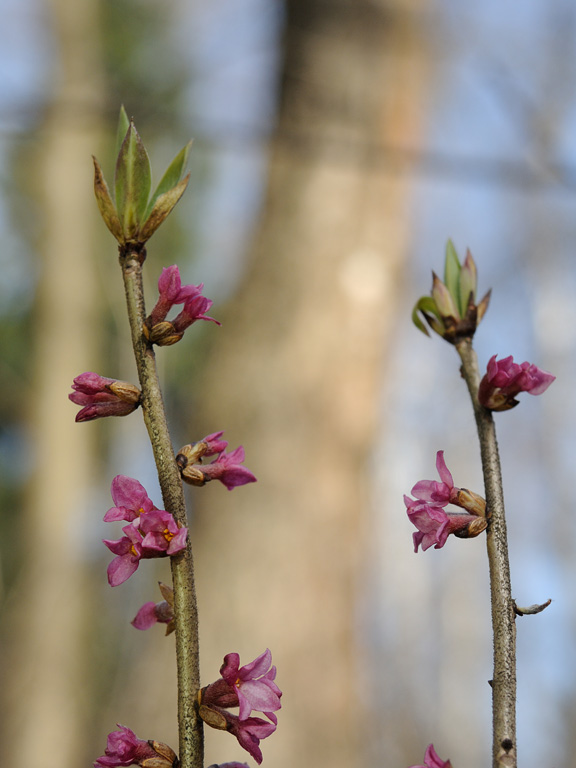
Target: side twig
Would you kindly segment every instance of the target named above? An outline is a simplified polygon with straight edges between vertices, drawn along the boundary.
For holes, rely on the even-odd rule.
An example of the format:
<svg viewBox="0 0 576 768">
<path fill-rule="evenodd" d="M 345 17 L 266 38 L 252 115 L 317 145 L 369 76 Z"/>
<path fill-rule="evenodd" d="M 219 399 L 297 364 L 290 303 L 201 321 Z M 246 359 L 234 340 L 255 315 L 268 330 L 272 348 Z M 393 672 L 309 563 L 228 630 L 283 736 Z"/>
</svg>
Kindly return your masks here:
<svg viewBox="0 0 576 768">
<path fill-rule="evenodd" d="M 479 437 L 489 523 L 487 530 L 487 549 L 490 579 L 493 633 L 494 663 L 492 686 L 493 708 L 493 768 L 517 768 L 516 740 L 516 645 L 515 604 L 512 598 L 508 549 L 501 469 L 494 423 L 492 413 L 479 404 L 478 389 L 480 381 L 477 357 L 470 340 L 466 339 L 456 345 L 462 364 L 461 370 L 468 387 L 473 406 Z"/>
<path fill-rule="evenodd" d="M 155 460 L 165 508 L 180 526 L 187 526 L 187 520 L 184 496 L 167 425 L 153 347 L 143 336 L 142 329 L 145 318 L 145 311 L 142 280 L 142 266 L 146 253 L 144 247 L 120 247 L 120 258 L 133 346 L 142 394 L 141 405 Z M 185 551 L 171 558 L 172 575 L 173 581 L 178 688 L 179 754 L 181 768 L 203 768 L 203 725 L 198 715 L 197 693 L 200 687 L 197 599 L 195 590 L 193 556 L 189 538 Z"/>
</svg>

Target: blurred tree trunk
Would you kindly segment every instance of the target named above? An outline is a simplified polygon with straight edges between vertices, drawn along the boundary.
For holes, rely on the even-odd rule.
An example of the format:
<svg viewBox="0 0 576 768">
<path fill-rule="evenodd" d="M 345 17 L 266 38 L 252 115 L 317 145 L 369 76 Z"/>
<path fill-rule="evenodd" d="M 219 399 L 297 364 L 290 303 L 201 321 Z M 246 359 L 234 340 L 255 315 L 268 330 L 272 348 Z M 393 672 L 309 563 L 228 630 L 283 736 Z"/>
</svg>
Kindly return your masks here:
<svg viewBox="0 0 576 768">
<path fill-rule="evenodd" d="M 54 96 L 44 123 L 38 158 L 27 158 L 27 172 L 38 191 L 44 220 L 41 231 L 39 282 L 32 350 L 35 371 L 30 408 L 30 430 L 34 467 L 23 525 L 23 559 L 20 583 L 12 596 L 10 629 L 12 642 L 4 660 L 3 762 L 8 765 L 72 768 L 87 758 L 82 748 L 85 737 L 85 705 L 90 699 L 82 684 L 88 666 L 84 654 L 83 622 L 91 610 L 83 593 L 83 513 L 87 508 L 87 491 L 93 483 L 94 446 L 89 442 L 87 429 L 74 423 L 75 410 L 67 398 L 74 375 L 94 368 L 99 324 L 96 320 L 96 288 L 94 234 L 95 210 L 90 155 L 98 150 L 103 83 L 99 41 L 98 1 L 72 2 L 53 0 L 47 5 L 57 55 Z"/>
<path fill-rule="evenodd" d="M 396 323 L 398 286 L 408 245 L 409 168 L 398 169 L 382 146 L 418 147 L 427 66 L 420 2 L 288 1 L 282 98 L 278 126 L 272 141 L 267 199 L 244 282 L 222 319 L 224 323 L 207 361 L 201 392 L 198 435 L 224 428 L 232 447 L 244 443 L 249 467 L 260 481 L 229 494 L 211 486 L 195 494 L 198 504 L 194 536 L 199 581 L 204 681 L 215 678 L 223 654 L 236 649 L 245 663 L 269 646 L 278 669 L 278 681 L 285 694 L 277 733 L 262 746 L 266 759 L 277 768 L 310 765 L 350 768 L 363 764 L 362 739 L 369 739 L 361 631 L 357 621 L 370 476 L 369 461 L 374 436 L 386 343 Z M 209 733 L 207 763 L 239 758 L 237 745 L 224 745 L 219 733 L 212 749 Z"/>
</svg>

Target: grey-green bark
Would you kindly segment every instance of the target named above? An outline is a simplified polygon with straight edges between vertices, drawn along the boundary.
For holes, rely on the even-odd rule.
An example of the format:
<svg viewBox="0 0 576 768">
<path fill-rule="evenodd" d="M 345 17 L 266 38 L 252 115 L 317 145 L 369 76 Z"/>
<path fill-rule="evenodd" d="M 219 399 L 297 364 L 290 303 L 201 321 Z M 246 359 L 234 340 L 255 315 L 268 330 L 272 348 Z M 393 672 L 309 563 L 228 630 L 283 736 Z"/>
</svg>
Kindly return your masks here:
<svg viewBox="0 0 576 768">
<path fill-rule="evenodd" d="M 493 415 L 478 402 L 478 389 L 480 381 L 477 357 L 470 341 L 463 341 L 456 346 L 462 362 L 462 373 L 468 387 L 474 410 L 480 445 L 488 514 L 490 518 L 487 533 L 487 550 L 489 565 L 494 649 L 494 663 L 492 684 L 493 712 L 493 768 L 515 768 L 517 763 L 516 726 L 516 633 L 514 603 L 512 598 L 502 477 Z"/>
<path fill-rule="evenodd" d="M 155 460 L 165 509 L 172 514 L 180 526 L 188 527 L 184 497 L 165 414 L 153 347 L 146 340 L 142 332 L 145 314 L 142 278 L 142 266 L 146 251 L 127 248 L 121 251 L 120 257 L 133 345 L 142 394 L 141 405 Z M 179 754 L 181 768 L 203 768 L 203 724 L 199 717 L 196 695 L 200 685 L 198 634 L 198 618 L 192 549 L 189 536 L 185 552 L 171 558 L 174 598 L 178 692 Z"/>
</svg>

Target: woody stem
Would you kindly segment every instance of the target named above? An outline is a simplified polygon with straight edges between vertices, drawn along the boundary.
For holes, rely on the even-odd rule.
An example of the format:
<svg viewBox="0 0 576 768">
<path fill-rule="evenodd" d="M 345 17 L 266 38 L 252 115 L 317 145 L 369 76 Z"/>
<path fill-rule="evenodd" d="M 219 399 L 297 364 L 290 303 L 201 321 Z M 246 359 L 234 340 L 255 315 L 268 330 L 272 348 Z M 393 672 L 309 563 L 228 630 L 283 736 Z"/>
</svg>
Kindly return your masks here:
<svg viewBox="0 0 576 768">
<path fill-rule="evenodd" d="M 142 334 L 145 317 L 145 310 L 142 279 L 142 266 L 146 253 L 143 247 L 120 247 L 120 264 L 122 269 L 132 341 L 142 394 L 141 405 L 155 460 L 165 509 L 170 512 L 180 527 L 188 526 L 184 495 L 168 429 L 153 347 Z M 170 558 L 173 581 L 178 692 L 179 748 L 180 768 L 203 768 L 203 724 L 198 714 L 197 693 L 200 687 L 198 625 L 198 616 L 191 543 L 188 537 L 185 550 Z"/>
<path fill-rule="evenodd" d="M 516 722 L 516 633 L 514 603 L 512 598 L 506 524 L 501 469 L 494 422 L 491 412 L 478 402 L 478 391 L 480 380 L 477 357 L 470 339 L 465 339 L 455 345 L 462 363 L 461 370 L 471 397 L 479 438 L 489 522 L 487 530 L 487 551 L 490 577 L 494 662 L 492 686 L 493 712 L 493 768 L 517 768 Z"/>
</svg>

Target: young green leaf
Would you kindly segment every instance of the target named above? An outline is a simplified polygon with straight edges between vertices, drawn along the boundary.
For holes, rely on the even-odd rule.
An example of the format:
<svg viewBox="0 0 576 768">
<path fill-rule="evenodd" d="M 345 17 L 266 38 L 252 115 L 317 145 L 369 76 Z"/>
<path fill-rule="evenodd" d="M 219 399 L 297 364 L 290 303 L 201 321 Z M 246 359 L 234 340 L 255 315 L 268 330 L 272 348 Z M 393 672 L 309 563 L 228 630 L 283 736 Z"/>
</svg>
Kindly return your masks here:
<svg viewBox="0 0 576 768">
<path fill-rule="evenodd" d="M 419 311 L 428 319 L 432 320 L 433 326 L 436 325 L 441 329 L 441 322 L 436 323 L 434 318 L 437 318 L 440 322 L 440 316 L 434 300 L 429 296 L 422 296 L 416 303 L 412 312 L 412 320 L 416 327 L 424 333 L 425 335 L 430 336 L 427 328 L 422 321 L 419 315 Z M 437 332 L 442 333 L 439 329 Z"/>
<path fill-rule="evenodd" d="M 93 157 L 95 171 L 94 188 L 98 206 L 103 219 L 110 231 L 120 244 L 124 244 L 124 239 L 122 226 L 101 169 L 95 157 Z"/>
<path fill-rule="evenodd" d="M 116 158 L 120 152 L 122 145 L 127 133 L 130 126 L 130 122 L 128 118 L 123 104 L 120 109 L 116 139 L 115 154 Z"/>
<path fill-rule="evenodd" d="M 460 308 L 460 284 L 459 279 L 461 267 L 456 250 L 451 240 L 448 240 L 446 247 L 445 269 L 444 276 L 444 282 L 453 299 L 456 306 Z"/>
<path fill-rule="evenodd" d="M 178 185 L 182 177 L 186 167 L 189 153 L 192 144 L 191 140 L 176 156 L 172 161 L 164 174 L 151 198 L 146 211 L 146 218 L 148 218 L 154 207 L 159 197 Z"/>
<path fill-rule="evenodd" d="M 127 240 L 136 238 L 141 225 L 143 223 L 150 192 L 151 180 L 151 175 L 149 159 L 145 148 L 133 123 L 131 122 L 117 159 L 115 181 L 116 207 Z"/>
<path fill-rule="evenodd" d="M 155 204 L 145 222 L 140 229 L 139 238 L 142 242 L 148 240 L 172 210 L 183 194 L 188 184 L 190 177 L 190 173 L 186 177 L 175 186 L 169 189 L 157 198 Z"/>
<path fill-rule="evenodd" d="M 474 260 L 469 250 L 468 250 L 460 272 L 459 280 L 461 305 L 460 310 L 461 317 L 465 317 L 469 301 L 475 302 L 477 279 L 477 272 Z"/>
</svg>

